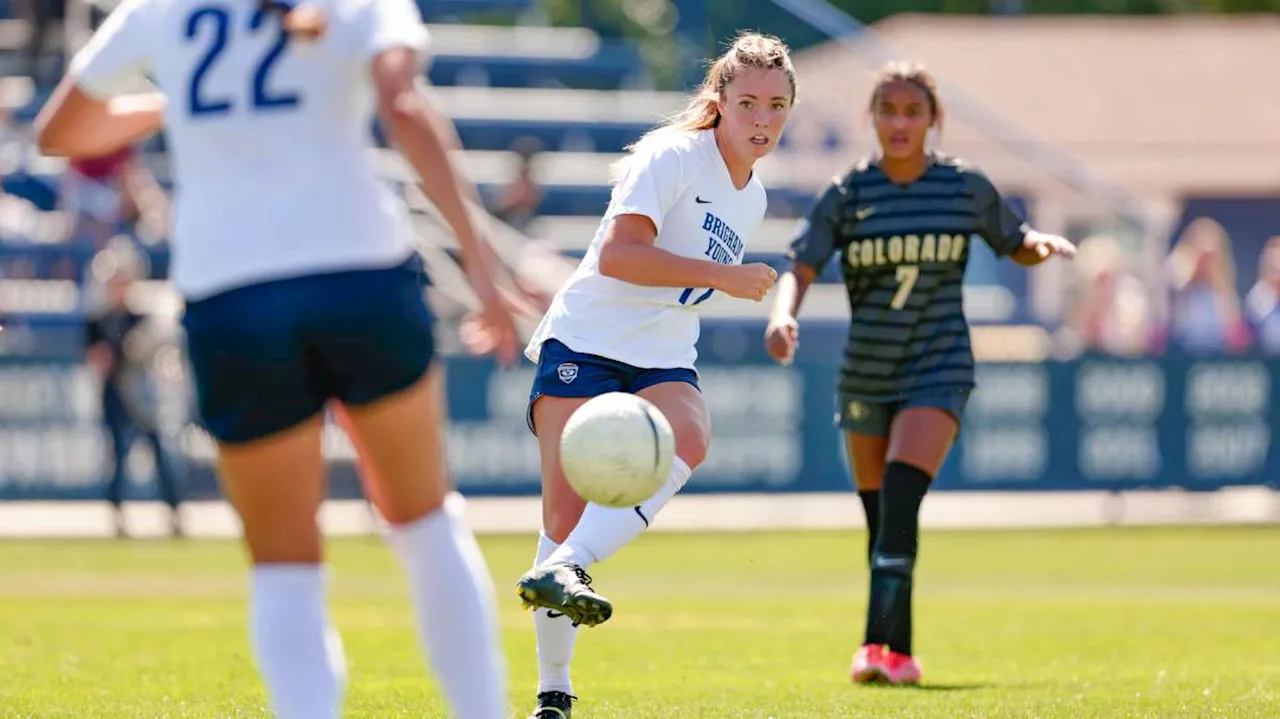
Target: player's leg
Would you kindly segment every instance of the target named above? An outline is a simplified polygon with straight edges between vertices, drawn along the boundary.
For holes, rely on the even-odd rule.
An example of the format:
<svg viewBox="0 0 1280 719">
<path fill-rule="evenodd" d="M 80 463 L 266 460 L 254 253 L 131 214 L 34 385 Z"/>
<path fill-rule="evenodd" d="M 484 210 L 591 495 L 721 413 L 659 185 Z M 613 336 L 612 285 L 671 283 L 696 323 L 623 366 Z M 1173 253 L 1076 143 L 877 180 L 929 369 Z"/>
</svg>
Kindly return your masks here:
<svg viewBox="0 0 1280 719">
<path fill-rule="evenodd" d="M 867 558 L 869 564 L 879 531 L 882 487 L 888 447 L 888 438 L 884 436 L 870 435 L 847 431 L 845 435 L 846 450 L 857 493 L 863 506 L 867 530 Z"/>
<path fill-rule="evenodd" d="M 844 430 L 847 456 L 867 521 L 867 559 L 870 567 L 881 524 L 881 499 L 890 429 L 894 406 L 890 404 L 868 402 L 842 395 L 837 416 L 838 425 Z M 854 681 L 863 682 L 882 681 L 886 672 L 884 643 L 876 641 L 873 636 L 866 636 L 862 645 L 853 658 L 851 676 Z"/>
<path fill-rule="evenodd" d="M 219 472 L 224 492 L 240 517 L 248 550 L 254 566 L 251 596 L 251 634 L 256 661 L 267 686 L 275 713 L 282 719 L 338 716 L 347 675 L 341 642 L 328 617 L 320 531 L 315 520 L 324 494 L 324 467 L 321 452 L 321 428 L 318 416 L 301 424 L 258 440 L 233 444 L 219 443 Z"/>
<path fill-rule="evenodd" d="M 526 606 L 535 607 L 535 622 L 538 632 L 540 661 L 544 663 L 544 683 L 549 689 L 568 684 L 567 669 L 577 624 L 595 625 L 607 620 L 613 611 L 610 603 L 591 589 L 591 577 L 585 572 L 585 565 L 565 561 L 553 562 L 551 558 L 578 523 L 586 504 L 575 492 L 564 477 L 559 448 L 563 428 L 572 414 L 590 398 L 604 393 L 623 390 L 626 365 L 602 357 L 576 352 L 557 340 L 551 339 L 543 343 L 530 396 L 528 420 L 530 429 L 538 437 L 542 475 L 543 503 L 543 528 L 534 567 L 517 581 L 517 591 Z"/>
<path fill-rule="evenodd" d="M 887 644 L 887 680 L 896 683 L 913 683 L 919 680 L 920 668 L 912 654 L 912 595 L 914 568 L 918 551 L 920 505 L 934 478 L 941 468 L 954 442 L 967 394 L 957 394 L 908 401 L 892 423 L 882 499 L 882 523 L 872 561 L 871 583 L 866 632 L 869 642 Z"/>
<path fill-rule="evenodd" d="M 573 696 L 568 670 L 578 623 L 593 625 L 607 620 L 612 615 L 612 605 L 593 590 L 584 568 L 603 560 L 645 531 L 658 512 L 687 481 L 692 471 L 705 458 L 710 434 L 709 416 L 696 383 L 696 374 L 688 370 L 657 370 L 625 387 L 654 403 L 672 423 L 677 456 L 667 483 L 652 497 L 634 508 L 618 509 L 582 502 L 565 480 L 559 457 L 559 436 L 572 413 L 585 402 L 585 398 L 536 397 L 530 420 L 536 426 L 543 458 L 544 514 L 552 531 L 561 531 L 572 521 L 573 527 L 561 544 L 546 532 L 541 535 L 536 567 L 520 579 L 518 586 L 522 599 L 539 607 L 535 610 L 540 666 L 539 702 L 530 719 L 568 719 Z"/>
<path fill-rule="evenodd" d="M 375 517 L 384 517 L 383 510 L 385 499 L 380 493 L 380 483 L 372 466 L 367 459 L 367 450 L 362 446 L 361 441 L 355 430 L 344 405 L 339 402 L 332 402 L 328 408 L 333 419 L 347 436 L 352 445 L 356 455 L 354 463 L 357 477 L 361 484 L 362 490 L 372 512 L 376 510 Z"/>
<path fill-rule="evenodd" d="M 880 521 L 880 502 L 888 444 L 889 426 L 892 418 L 893 404 L 869 402 L 841 394 L 838 398 L 837 424 L 844 431 L 846 452 L 858 495 L 863 505 L 868 532 L 867 556 L 869 563 L 878 533 Z"/>
<path fill-rule="evenodd" d="M 497 622 L 496 601 L 487 565 L 464 516 L 464 500 L 451 489 L 445 442 L 447 421 L 444 405 L 443 368 L 433 361 L 432 318 L 423 300 L 418 276 L 408 268 L 350 274 L 337 295 L 347 300 L 326 308 L 323 324 L 316 327 L 315 342 L 336 396 L 345 406 L 347 420 L 377 487 L 374 495 L 389 526 L 388 541 L 405 570 L 423 646 L 457 719 L 503 719 L 507 718 L 506 669 Z"/>
<path fill-rule="evenodd" d="M 535 398 L 530 409 L 530 422 L 538 431 L 542 480 L 543 530 L 540 534 L 534 563 L 528 578 L 534 578 L 577 523 L 586 504 L 567 483 L 562 470 L 559 451 L 559 439 L 568 418 L 590 398 L 542 396 Z M 536 607 L 533 611 L 539 670 L 539 680 L 536 705 L 530 719 L 567 719 L 571 716 L 572 704 L 576 699 L 571 678 L 570 668 L 578 631 L 577 620 L 554 608 Z M 583 583 L 586 590 L 590 591 L 589 576 L 568 570 L 573 573 L 572 579 Z"/>
<path fill-rule="evenodd" d="M 572 531 L 543 564 L 522 578 L 518 589 L 527 602 L 564 613 L 576 622 L 591 625 L 606 621 L 612 613 L 612 605 L 591 590 L 586 568 L 609 557 L 645 531 L 661 509 L 687 482 L 694 468 L 705 458 L 710 439 L 709 416 L 692 371 L 654 370 L 649 376 L 654 383 L 628 388 L 653 403 L 666 416 L 672 427 L 676 444 L 676 455 L 669 478 L 653 497 L 634 507 L 622 509 L 587 503 Z M 544 455 L 556 453 L 554 467 L 559 482 L 563 482 L 558 459 L 558 442 L 539 431 Z M 562 420 L 554 429 L 561 431 L 574 406 L 564 405 L 554 418 Z M 546 447 L 554 441 L 557 447 Z M 657 372 L 670 373 L 660 377 Z M 541 410 L 548 414 L 556 410 Z"/>
<path fill-rule="evenodd" d="M 558 547 L 569 535 L 580 519 L 587 504 L 568 483 L 563 472 L 560 456 L 560 438 L 567 422 L 573 413 L 591 398 L 585 397 L 569 397 L 541 396 L 533 400 L 531 411 L 531 420 L 538 429 L 537 437 L 539 445 L 541 473 L 543 536 Z M 549 556 L 539 558 L 538 564 L 543 563 Z"/>
<path fill-rule="evenodd" d="M 696 467 L 705 459 L 710 442 L 710 418 L 703 398 L 696 384 L 696 376 L 687 370 L 688 375 L 679 372 L 678 377 L 640 387 L 635 393 L 653 403 L 670 422 L 674 435 L 676 456 L 668 479 L 654 495 L 637 506 L 623 509 L 588 504 L 577 526 L 550 558 L 550 562 L 566 562 L 585 567 L 608 558 L 645 531 L 670 499 L 685 485 Z"/>
<path fill-rule="evenodd" d="M 320 399 L 311 390 L 289 306 L 293 294 L 274 283 L 234 291 L 188 304 L 183 318 L 201 418 L 218 443 L 220 476 L 224 491 L 239 515 L 253 566 L 249 631 L 255 658 L 276 715 L 282 719 L 338 717 L 347 672 L 339 639 L 330 626 L 325 599 L 326 578 L 321 562 L 321 536 L 315 517 L 323 497 L 324 467 L 321 451 Z"/>
</svg>

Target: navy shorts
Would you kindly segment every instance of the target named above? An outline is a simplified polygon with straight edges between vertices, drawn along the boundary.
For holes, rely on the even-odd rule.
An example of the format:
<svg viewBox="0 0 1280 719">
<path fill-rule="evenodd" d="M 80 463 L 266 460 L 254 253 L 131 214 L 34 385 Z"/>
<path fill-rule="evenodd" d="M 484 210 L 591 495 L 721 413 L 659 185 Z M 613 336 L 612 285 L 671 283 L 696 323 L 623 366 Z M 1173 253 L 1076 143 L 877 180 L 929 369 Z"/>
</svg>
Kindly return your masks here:
<svg viewBox="0 0 1280 719">
<path fill-rule="evenodd" d="M 648 387 L 668 382 L 685 382 L 700 390 L 697 372 L 688 368 L 639 368 L 625 363 L 595 355 L 576 352 L 556 339 L 550 339 L 543 342 L 528 405 L 527 422 L 530 430 L 536 435 L 536 429 L 533 418 L 533 404 L 543 395 L 556 397 L 587 398 L 611 392 L 636 393 Z"/>
<path fill-rule="evenodd" d="M 212 436 L 225 443 L 246 442 L 275 434 L 319 414 L 330 399 L 353 405 L 366 404 L 414 385 L 427 371 L 434 357 L 433 318 L 423 295 L 427 275 L 417 254 L 409 261 L 393 268 L 343 271 L 252 284 L 188 303 L 183 320 L 201 420 Z"/>
<path fill-rule="evenodd" d="M 885 437 L 889 436 L 892 422 L 898 413 L 908 408 L 929 407 L 940 409 L 954 417 L 960 424 L 971 390 L 964 389 L 923 394 L 891 402 L 872 402 L 842 394 L 838 396 L 839 405 L 836 415 L 837 425 L 846 431 L 864 435 Z"/>
</svg>

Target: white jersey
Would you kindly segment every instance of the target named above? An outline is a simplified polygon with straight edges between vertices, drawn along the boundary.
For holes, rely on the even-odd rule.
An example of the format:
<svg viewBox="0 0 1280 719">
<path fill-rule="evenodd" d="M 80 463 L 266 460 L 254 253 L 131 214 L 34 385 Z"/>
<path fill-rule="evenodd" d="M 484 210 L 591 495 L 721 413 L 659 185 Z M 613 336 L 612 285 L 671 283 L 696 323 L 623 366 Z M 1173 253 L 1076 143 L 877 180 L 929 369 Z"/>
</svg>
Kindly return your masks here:
<svg viewBox="0 0 1280 719">
<path fill-rule="evenodd" d="M 368 150 L 374 101 L 370 63 L 377 54 L 400 46 L 424 53 L 429 38 L 413 0 L 322 0 L 330 27 L 321 40 L 306 42 L 286 37 L 277 14 L 262 13 L 259 0 L 220 0 L 215 4 L 186 0 L 124 0 L 73 61 L 70 72 L 83 92 L 102 99 L 137 89 L 146 77 L 167 97 L 165 122 L 176 189 L 172 280 L 187 298 L 194 299 L 255 282 L 340 270 L 392 266 L 411 256 L 411 228 L 406 208 L 378 176 Z"/>
<path fill-rule="evenodd" d="M 554 337 L 576 352 L 597 355 L 642 368 L 694 368 L 700 325 L 697 311 L 713 294 L 709 288 L 676 288 L 639 286 L 602 275 L 599 270 L 599 255 L 605 233 L 613 217 L 626 214 L 647 215 L 658 229 L 654 247 L 685 257 L 704 259 L 726 265 L 742 264 L 747 239 L 759 228 L 766 210 L 766 193 L 755 175 L 741 191 L 735 187 L 720 153 L 712 130 L 663 134 L 642 143 L 630 159 L 625 173 L 613 190 L 610 204 L 580 265 L 554 299 L 525 352 L 536 363 L 543 342 Z"/>
</svg>

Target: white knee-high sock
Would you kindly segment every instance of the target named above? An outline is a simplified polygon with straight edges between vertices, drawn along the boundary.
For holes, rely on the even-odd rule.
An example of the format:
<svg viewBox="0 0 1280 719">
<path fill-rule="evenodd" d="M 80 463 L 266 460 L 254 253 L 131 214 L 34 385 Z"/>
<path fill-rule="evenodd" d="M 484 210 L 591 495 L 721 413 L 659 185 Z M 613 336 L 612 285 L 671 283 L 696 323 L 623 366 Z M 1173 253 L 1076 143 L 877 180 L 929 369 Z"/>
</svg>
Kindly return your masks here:
<svg viewBox="0 0 1280 719">
<path fill-rule="evenodd" d="M 387 539 L 404 566 L 408 578 L 422 644 L 450 705 L 454 719 L 507 719 L 506 670 L 498 629 L 494 590 L 487 566 L 473 535 L 463 519 L 464 501 L 460 495 L 451 494 L 441 509 L 416 521 L 390 528 Z"/>
<path fill-rule="evenodd" d="M 540 607 L 534 611 L 534 618 L 539 666 L 539 692 L 558 691 L 569 694 L 573 693 L 570 675 L 570 666 L 578 630 L 567 617 Z M 540 533 L 535 566 L 542 564 L 560 546 L 544 534 Z"/>
<path fill-rule="evenodd" d="M 339 715 L 346 682 L 346 669 L 340 637 L 329 625 L 325 594 L 325 572 L 320 564 L 264 564 L 254 567 L 251 600 L 250 634 L 259 671 L 265 682 L 275 715 L 280 719 L 336 719 Z"/>
<path fill-rule="evenodd" d="M 616 509 L 589 503 L 577 525 L 564 542 L 548 559 L 548 563 L 573 563 L 585 568 L 594 563 L 603 561 L 644 532 L 662 508 L 686 484 L 692 473 L 691 468 L 677 456 L 668 479 L 655 495 L 636 507 Z"/>
</svg>

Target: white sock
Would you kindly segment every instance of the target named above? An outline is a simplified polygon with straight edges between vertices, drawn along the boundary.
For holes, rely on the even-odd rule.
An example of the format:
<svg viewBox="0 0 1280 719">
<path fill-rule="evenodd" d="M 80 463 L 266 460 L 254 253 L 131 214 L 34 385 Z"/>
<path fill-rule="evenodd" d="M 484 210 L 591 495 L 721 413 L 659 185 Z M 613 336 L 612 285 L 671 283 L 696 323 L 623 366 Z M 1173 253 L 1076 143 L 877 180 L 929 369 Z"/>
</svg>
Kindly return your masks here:
<svg viewBox="0 0 1280 719">
<path fill-rule="evenodd" d="M 550 610 L 538 609 L 534 611 L 534 618 L 539 666 L 539 692 L 558 691 L 569 694 L 573 693 L 570 675 L 570 665 L 578 630 L 566 616 L 551 616 Z M 535 566 L 540 565 L 560 546 L 540 532 Z"/>
<path fill-rule="evenodd" d="M 581 519 L 562 545 L 548 559 L 548 563 L 573 563 L 585 568 L 594 563 L 603 561 L 644 532 L 662 508 L 687 482 L 693 472 L 686 463 L 676 456 L 669 477 L 655 495 L 637 507 L 625 508 L 610 508 L 588 503 Z"/>
<path fill-rule="evenodd" d="M 389 528 L 388 540 L 406 570 L 422 643 L 452 709 L 453 719 L 507 719 L 506 666 L 500 641 L 493 584 L 484 559 L 470 529 L 463 520 L 464 500 L 455 492 L 448 497 L 442 509 L 413 522 Z"/>
<path fill-rule="evenodd" d="M 250 627 L 253 650 L 276 716 L 280 719 L 334 719 L 339 716 L 346 679 L 346 669 L 340 637 L 329 625 L 325 595 L 325 574 L 320 564 L 262 564 L 253 569 Z"/>
</svg>

